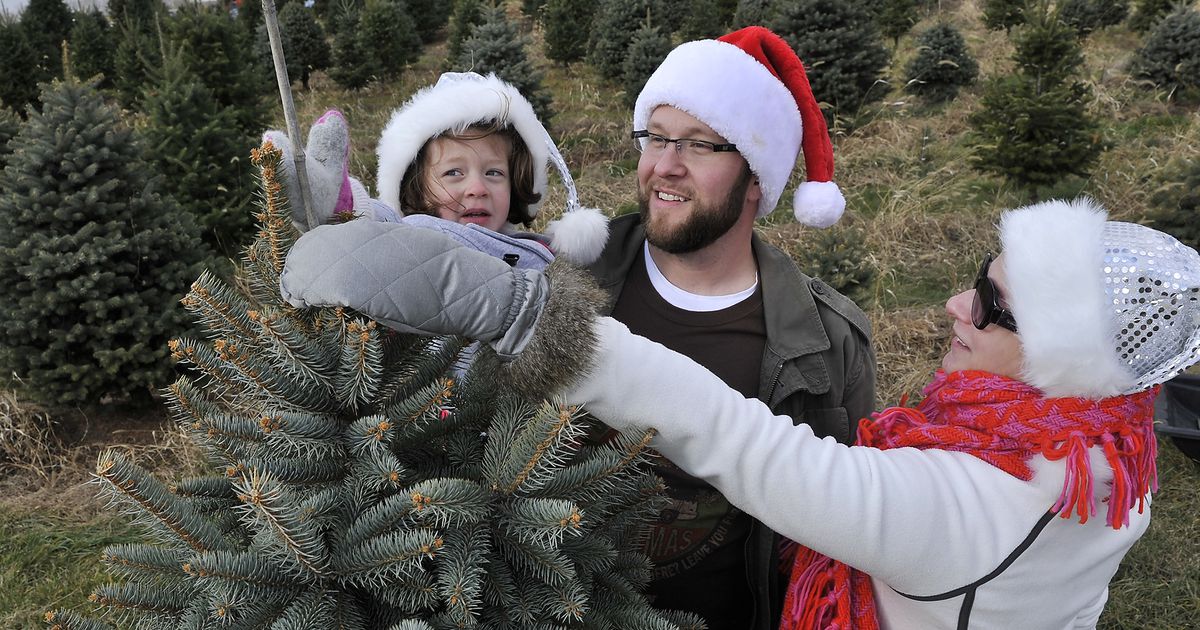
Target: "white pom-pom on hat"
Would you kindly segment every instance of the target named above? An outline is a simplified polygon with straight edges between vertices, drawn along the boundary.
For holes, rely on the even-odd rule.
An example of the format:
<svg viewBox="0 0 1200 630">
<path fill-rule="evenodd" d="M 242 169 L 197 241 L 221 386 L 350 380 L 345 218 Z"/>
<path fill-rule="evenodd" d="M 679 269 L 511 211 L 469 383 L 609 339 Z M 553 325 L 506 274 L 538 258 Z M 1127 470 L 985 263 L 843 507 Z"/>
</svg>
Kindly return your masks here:
<svg viewBox="0 0 1200 630">
<path fill-rule="evenodd" d="M 545 233 L 550 239 L 550 248 L 559 256 L 579 265 L 589 265 L 598 259 L 603 250 L 609 235 L 607 217 L 595 208 L 580 207 L 565 213 L 560 219 L 553 221 L 547 226 Z"/>
<path fill-rule="evenodd" d="M 823 229 L 834 225 L 840 218 L 844 212 L 846 202 L 838 186 L 832 182 L 805 181 L 801 183 L 797 188 L 793 196 L 793 212 L 796 219 L 803 224 Z"/>
</svg>

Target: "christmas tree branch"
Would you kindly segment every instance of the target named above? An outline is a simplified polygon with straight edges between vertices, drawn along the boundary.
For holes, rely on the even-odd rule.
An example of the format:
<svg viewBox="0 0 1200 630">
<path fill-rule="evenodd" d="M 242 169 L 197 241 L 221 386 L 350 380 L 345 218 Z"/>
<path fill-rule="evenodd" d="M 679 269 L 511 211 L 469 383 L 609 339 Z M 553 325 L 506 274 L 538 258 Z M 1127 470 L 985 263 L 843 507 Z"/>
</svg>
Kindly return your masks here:
<svg viewBox="0 0 1200 630">
<path fill-rule="evenodd" d="M 295 233 L 289 219 L 290 214 L 285 206 L 285 198 L 282 194 L 282 185 L 278 177 L 278 167 L 282 159 L 282 152 L 268 141 L 251 152 L 251 162 L 259 168 L 261 184 L 260 191 L 264 208 L 257 216 L 261 227 L 258 240 L 247 252 L 254 251 L 261 261 L 263 254 L 271 277 L 274 279 L 274 285 L 266 287 L 274 299 L 278 300 L 278 278 L 281 273 Z"/>
<path fill-rule="evenodd" d="M 173 495 L 159 482 L 148 473 L 127 461 L 113 450 L 108 450 L 100 455 L 94 475 L 95 480 L 112 500 L 136 507 L 136 513 L 145 517 L 148 524 L 161 526 L 190 548 L 199 551 L 220 550 L 227 549 L 228 545 L 219 532 L 191 510 L 187 504 Z"/>
<path fill-rule="evenodd" d="M 232 291 L 206 269 L 192 285 L 190 291 L 180 300 L 187 310 L 196 315 L 199 321 L 207 326 L 210 331 L 216 332 L 223 336 L 238 336 L 253 340 L 256 335 L 250 325 L 250 319 L 246 313 L 250 306 L 243 298 Z"/>
<path fill-rule="evenodd" d="M 319 578 L 327 572 L 328 556 L 320 533 L 313 522 L 300 517 L 282 485 L 269 474 L 251 468 L 248 476 L 244 476 L 234 485 L 243 504 L 241 508 L 244 516 L 266 530 L 306 577 L 313 579 Z"/>
</svg>

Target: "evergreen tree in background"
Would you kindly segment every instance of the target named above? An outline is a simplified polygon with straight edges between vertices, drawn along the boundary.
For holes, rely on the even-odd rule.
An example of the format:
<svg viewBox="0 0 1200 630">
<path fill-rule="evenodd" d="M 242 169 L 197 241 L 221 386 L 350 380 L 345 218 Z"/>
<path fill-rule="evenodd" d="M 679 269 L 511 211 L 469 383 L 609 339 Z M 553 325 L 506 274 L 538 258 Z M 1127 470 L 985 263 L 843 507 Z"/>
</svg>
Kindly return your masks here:
<svg viewBox="0 0 1200 630">
<path fill-rule="evenodd" d="M 166 40 L 179 47 L 191 70 L 205 87 L 210 90 L 220 107 L 231 108 L 235 115 L 235 128 L 247 138 L 258 138 L 267 125 L 269 111 L 266 99 L 276 84 L 270 71 L 252 51 L 253 38 L 217 8 L 200 5 L 183 5 L 164 25 Z"/>
<path fill-rule="evenodd" d="M 18 21 L 0 15 L 0 108 L 10 108 L 15 111 L 24 112 L 26 105 L 32 104 L 38 97 L 37 75 L 29 70 L 37 64 L 37 56 L 26 40 L 24 30 Z"/>
<path fill-rule="evenodd" d="M 442 30 L 446 26 L 454 7 L 454 3 L 449 0 L 406 0 L 407 4 L 406 8 L 415 23 L 416 29 L 422 43 L 426 44 L 435 41 Z"/>
<path fill-rule="evenodd" d="M 5 107 L 0 107 L 0 172 L 7 163 L 8 158 L 12 152 L 9 141 L 16 136 L 20 129 L 21 119 L 11 110 Z"/>
<path fill-rule="evenodd" d="M 754 25 L 766 26 L 774 20 L 774 0 L 738 0 L 733 18 L 733 28 L 736 29 Z"/>
<path fill-rule="evenodd" d="M 1004 176 L 1017 185 L 1036 193 L 1036 187 L 1051 185 L 1072 174 L 1085 176 L 1102 148 L 1097 138 L 1098 126 L 1088 115 L 1086 105 L 1089 94 L 1082 84 L 1076 83 L 1040 88 L 1026 76 L 1017 75 L 993 80 L 986 88 L 982 100 L 982 109 L 971 116 L 970 120 L 978 141 L 973 158 L 976 168 Z"/>
<path fill-rule="evenodd" d="M 977 169 L 1001 175 L 1036 195 L 1038 187 L 1052 185 L 1071 175 L 1085 176 L 1104 147 L 1097 122 L 1087 114 L 1090 91 L 1074 75 L 1083 61 L 1075 31 L 1059 20 L 1056 13 L 1044 2 L 1030 7 L 1026 14 L 1028 21 L 1015 36 L 1017 72 L 1010 76 L 993 79 L 985 89 L 980 110 L 970 116 L 975 145 L 972 161 Z"/>
<path fill-rule="evenodd" d="M 421 40 L 413 21 L 400 0 L 368 0 L 360 18 L 359 31 L 362 49 L 368 52 L 374 59 L 373 65 L 376 69 L 378 79 L 389 80 L 399 77 L 406 66 L 419 58 L 421 51 Z"/>
<path fill-rule="evenodd" d="M 833 3 L 822 0 L 801 0 L 779 6 L 771 28 L 791 45 L 805 66 L 814 96 L 819 102 L 832 104 L 832 110 L 825 110 L 827 120 L 837 116 L 851 116 L 866 104 L 882 99 L 889 89 L 882 74 L 889 62 L 889 53 L 883 45 L 874 23 L 866 9 L 854 3 Z"/>
<path fill-rule="evenodd" d="M 585 34 L 590 32 L 595 4 L 594 0 L 548 0 L 543 10 L 542 21 L 544 28 L 544 37 L 545 53 L 547 58 L 565 65 L 583 59 L 587 52 L 587 40 Z"/>
<path fill-rule="evenodd" d="M 839 292 L 861 305 L 870 304 L 874 297 L 873 286 L 876 275 L 871 248 L 867 245 L 865 231 L 852 223 L 839 223 L 828 229 L 806 231 L 800 242 L 787 251 L 801 268 L 811 271 L 813 277 L 818 277 Z"/>
<path fill-rule="evenodd" d="M 646 462 L 650 433 L 627 433 L 602 446 L 584 446 L 583 438 L 597 424 L 577 408 L 519 398 L 504 382 L 503 368 L 485 345 L 465 375 L 452 374 L 463 338 L 421 338 L 395 333 L 342 309 L 295 309 L 281 300 L 278 289 L 284 258 L 296 236 L 275 175 L 280 153 L 266 149 L 256 154 L 264 182 L 261 236 L 246 250 L 242 292 L 206 274 L 194 284 L 184 303 L 206 330 L 206 341 L 184 338 L 171 342 L 174 357 L 192 371 L 168 388 L 167 403 L 180 426 L 205 450 L 213 468 L 211 475 L 163 483 L 113 450 L 100 456 L 95 474 L 102 493 L 121 509 L 134 513 L 149 535 L 146 543 L 109 545 L 101 556 L 116 582 L 99 587 L 89 599 L 112 613 L 109 619 L 130 628 L 237 628 L 434 630 L 464 628 L 699 629 L 695 616 L 653 611 L 641 593 L 650 577 L 650 562 L 637 548 L 642 524 L 662 507 L 661 485 Z M 112 627 L 64 610 L 47 616 L 64 630 Z"/>
<path fill-rule="evenodd" d="M 246 33 L 256 36 L 260 28 L 265 27 L 265 20 L 261 0 L 242 0 L 238 7 L 237 22 L 242 26 Z M 276 4 L 277 12 L 281 20 L 283 8 Z"/>
<path fill-rule="evenodd" d="M 162 67 L 155 70 L 141 100 L 145 121 L 141 132 L 146 158 L 163 175 L 162 186 L 201 227 L 201 237 L 208 247 L 226 257 L 236 257 L 253 235 L 253 220 L 250 209 L 254 186 L 248 162 L 244 158 L 249 143 L 237 130 L 235 109 L 217 103 L 210 90 L 198 80 L 179 52 L 167 56 Z"/>
<path fill-rule="evenodd" d="M 152 68 L 160 67 L 162 63 L 161 52 L 161 43 L 153 25 L 127 19 L 116 24 L 116 30 L 119 42 L 114 53 L 113 63 L 114 67 L 113 84 L 119 101 L 127 108 L 136 109 L 136 104 L 142 93 Z"/>
<path fill-rule="evenodd" d="M 1133 29 L 1140 32 L 1147 32 L 1162 18 L 1170 13 L 1179 0 L 1138 0 L 1135 10 L 1129 20 L 1129 26 Z"/>
<path fill-rule="evenodd" d="M 1147 80 L 1160 88 L 1170 91 L 1175 97 L 1190 100 L 1200 95 L 1200 12 L 1180 4 L 1175 11 L 1158 21 L 1145 38 L 1143 45 L 1135 54 L 1131 69 L 1135 77 Z"/>
<path fill-rule="evenodd" d="M 1123 21 L 1128 14 L 1129 4 L 1128 0 L 1066 0 L 1059 5 L 1060 20 L 1074 28 L 1081 36 L 1085 36 L 1099 29 L 1117 24 Z"/>
<path fill-rule="evenodd" d="M 118 24 L 128 20 L 138 24 L 145 30 L 149 31 L 153 30 L 155 15 L 166 12 L 162 0 L 107 0 L 108 13 L 113 23 Z"/>
<path fill-rule="evenodd" d="M 733 30 L 729 27 L 733 22 L 734 16 L 740 0 L 716 0 L 717 12 L 721 24 L 726 25 L 722 35 Z"/>
<path fill-rule="evenodd" d="M 280 41 L 283 49 L 289 80 L 293 82 L 299 80 L 306 91 L 309 87 L 309 80 L 312 72 L 328 68 L 331 62 L 332 54 L 326 39 L 324 30 L 315 18 L 314 12 L 299 2 L 291 2 L 278 11 Z M 259 26 L 256 33 L 256 45 L 263 65 L 271 67 L 273 63 L 269 37 L 265 23 Z M 400 38 L 401 32 L 396 32 L 396 39 Z M 411 23 L 411 19 L 408 24 L 411 37 Z"/>
<path fill-rule="evenodd" d="M 75 13 L 75 22 L 70 34 L 70 59 L 71 71 L 77 78 L 87 79 L 100 75 L 104 76 L 95 84 L 98 88 L 107 89 L 113 86 L 113 77 L 115 73 L 114 58 L 114 50 L 117 44 L 112 27 L 109 25 L 107 17 L 97 9 L 86 12 Z"/>
<path fill-rule="evenodd" d="M 33 68 L 25 68 L 24 72 L 34 72 L 37 81 L 45 81 L 62 76 L 62 46 L 64 41 L 68 40 L 72 25 L 71 11 L 63 0 L 30 0 L 21 14 L 21 25 L 25 32 L 26 39 L 34 53 L 37 62 Z"/>
<path fill-rule="evenodd" d="M 989 30 L 1004 30 L 1007 34 L 1014 27 L 1025 22 L 1024 12 L 1026 0 L 983 0 L 983 23 Z"/>
<path fill-rule="evenodd" d="M 647 0 L 601 0 L 593 19 L 588 46 L 587 62 L 595 67 L 603 78 L 619 82 L 623 78 L 624 65 L 635 31 L 634 24 L 640 24 L 646 20 L 647 8 Z"/>
<path fill-rule="evenodd" d="M 548 0 L 521 0 L 521 10 L 524 15 L 532 19 L 537 20 L 540 16 Z"/>
<path fill-rule="evenodd" d="M 161 67 L 161 43 L 158 36 L 159 26 L 156 16 L 168 14 L 161 0 L 108 0 L 108 10 L 117 43 L 113 56 L 114 73 L 111 79 L 119 101 L 127 108 L 135 109 L 151 69 Z"/>
<path fill-rule="evenodd" d="M 1129 16 L 1130 10 L 1130 0 L 1091 0 L 1094 7 L 1094 12 L 1097 28 L 1103 28 L 1120 24 Z"/>
<path fill-rule="evenodd" d="M 1200 156 L 1194 155 L 1176 156 L 1180 163 L 1170 163 L 1161 176 L 1164 184 L 1151 196 L 1151 202 L 1158 210 L 1153 216 L 1155 226 L 1171 234 L 1187 245 L 1194 248 L 1200 247 L 1200 223 L 1195 218 L 1200 215 Z"/>
<path fill-rule="evenodd" d="M 950 24 L 944 23 L 936 25 L 921 33 L 916 40 L 918 53 L 910 62 L 906 70 L 906 90 L 934 102 L 944 102 L 953 99 L 961 88 L 974 82 L 978 74 L 978 64 L 970 54 L 962 35 Z"/>
<path fill-rule="evenodd" d="M 683 24 L 693 12 L 693 8 L 711 12 L 715 11 L 715 4 L 706 0 L 647 0 L 648 16 L 644 13 L 640 17 L 639 23 L 645 23 L 648 17 L 663 35 L 672 36 L 682 30 Z M 710 15 L 706 20 L 716 19 L 716 15 Z M 678 38 L 687 41 L 686 37 L 680 34 Z M 634 25 L 630 24 L 626 27 L 632 29 Z"/>
<path fill-rule="evenodd" d="M 1031 4 L 1027 16 L 1028 21 L 1012 38 L 1015 50 L 1013 58 L 1017 63 L 1020 73 L 1036 81 L 1039 86 L 1051 87 L 1071 81 L 1084 62 L 1082 48 L 1076 32 L 1061 20 L 1057 9 L 1043 0 L 1040 4 Z"/>
<path fill-rule="evenodd" d="M 889 0 L 880 6 L 875 19 L 883 36 L 892 40 L 894 47 L 898 45 L 900 37 L 908 33 L 919 19 L 918 10 L 918 0 Z"/>
<path fill-rule="evenodd" d="M 193 220 L 171 199 L 155 192 L 131 131 L 120 124 L 117 109 L 106 104 L 95 87 L 70 80 L 49 83 L 41 95 L 42 109 L 34 113 L 8 146 L 13 152 L 0 176 L 0 296 L 0 366 L 29 384 L 29 394 L 52 405 L 95 404 L 107 395 L 147 401 L 150 390 L 168 383 L 167 340 L 183 331 L 186 318 L 177 303 L 199 271 L 196 263 L 206 256 Z"/>
<path fill-rule="evenodd" d="M 472 36 L 465 43 L 458 59 L 457 70 L 472 70 L 483 75 L 492 72 L 518 89 L 528 100 L 543 123 L 548 125 L 553 114 L 550 95 L 542 88 L 542 73 L 535 68 L 525 52 L 527 39 L 521 35 L 516 24 L 508 20 L 502 6 L 483 8 L 483 22 L 474 28 Z"/>
<path fill-rule="evenodd" d="M 343 88 L 351 90 L 358 90 L 368 85 L 373 78 L 382 74 L 382 69 L 378 67 L 378 59 L 366 46 L 360 34 L 361 11 L 347 5 L 334 19 L 335 23 L 333 42 L 333 64 L 329 71 L 330 77 Z"/>
<path fill-rule="evenodd" d="M 636 32 L 629 49 L 629 53 L 624 63 L 624 98 L 628 107 L 633 107 L 639 94 L 650 76 L 672 49 L 671 40 L 658 29 L 644 22 Z"/>
<path fill-rule="evenodd" d="M 711 39 L 724 35 L 726 28 L 719 11 L 717 0 L 694 0 L 688 4 L 688 10 L 679 22 L 678 37 L 684 41 L 692 41 L 702 39 Z M 637 37 L 635 36 L 633 45 L 637 45 Z M 643 84 L 648 75 L 642 78 Z M 626 84 L 630 81 L 626 76 Z"/>
<path fill-rule="evenodd" d="M 482 10 L 484 6 L 483 0 L 455 0 L 452 15 L 449 22 L 447 44 L 447 62 L 452 66 L 456 65 L 463 49 L 463 45 L 470 37 L 474 28 L 483 22 L 483 15 Z"/>
</svg>

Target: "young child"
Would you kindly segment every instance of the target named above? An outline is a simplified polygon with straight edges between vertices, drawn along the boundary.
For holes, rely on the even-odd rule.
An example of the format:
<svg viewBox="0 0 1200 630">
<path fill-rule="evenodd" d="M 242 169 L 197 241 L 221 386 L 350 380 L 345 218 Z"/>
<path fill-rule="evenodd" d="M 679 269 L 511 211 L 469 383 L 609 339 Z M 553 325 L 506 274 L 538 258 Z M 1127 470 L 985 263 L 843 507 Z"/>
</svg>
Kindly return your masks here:
<svg viewBox="0 0 1200 630">
<path fill-rule="evenodd" d="M 512 261 L 521 268 L 542 268 L 556 255 L 582 265 L 596 260 L 607 237 L 607 220 L 598 210 L 580 207 L 572 178 L 559 152 L 528 101 L 514 87 L 491 74 L 485 77 L 475 73 L 444 73 L 434 85 L 422 89 L 394 112 L 378 143 L 378 198 L 372 198 L 361 183 L 348 175 L 349 139 L 347 122 L 337 110 L 328 111 L 310 129 L 306 162 L 318 224 L 360 218 L 388 222 L 400 221 L 439 230 L 479 250 Z M 568 195 L 564 217 L 549 224 L 545 236 L 521 230 L 537 217 L 548 184 L 547 166 L 553 160 Z M 283 133 L 269 130 L 264 136 L 285 152 L 284 166 L 289 197 L 298 199 L 289 143 Z M 299 229 L 306 230 L 305 218 L 297 212 L 293 219 Z"/>
</svg>

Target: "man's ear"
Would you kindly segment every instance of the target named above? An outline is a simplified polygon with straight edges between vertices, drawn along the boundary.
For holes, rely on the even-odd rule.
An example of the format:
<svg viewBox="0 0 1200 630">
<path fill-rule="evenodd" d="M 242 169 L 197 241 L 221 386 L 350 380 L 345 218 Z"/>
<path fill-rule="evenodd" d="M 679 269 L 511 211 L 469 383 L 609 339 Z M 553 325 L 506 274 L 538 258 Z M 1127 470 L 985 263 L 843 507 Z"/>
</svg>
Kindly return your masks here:
<svg viewBox="0 0 1200 630">
<path fill-rule="evenodd" d="M 758 207 L 763 195 L 759 182 L 758 176 L 752 176 L 746 190 L 744 206 L 752 209 L 752 214 L 756 214 Z"/>
</svg>

